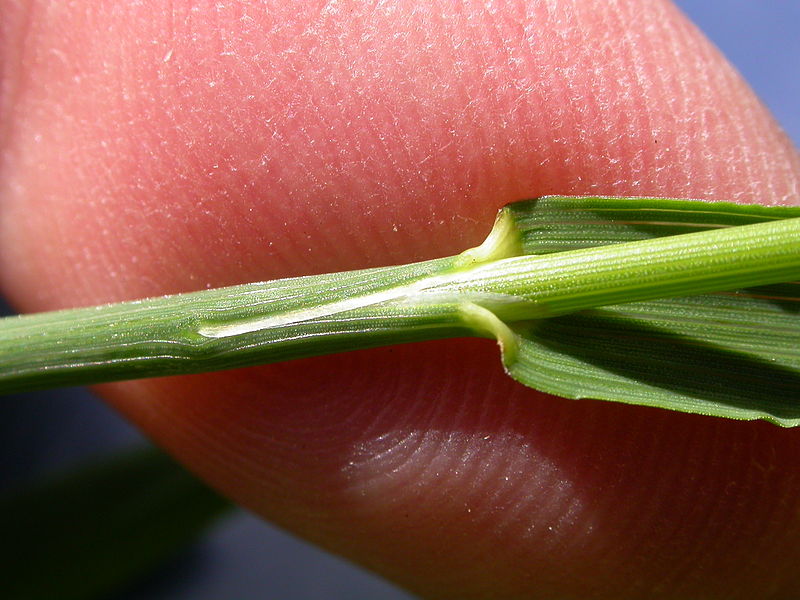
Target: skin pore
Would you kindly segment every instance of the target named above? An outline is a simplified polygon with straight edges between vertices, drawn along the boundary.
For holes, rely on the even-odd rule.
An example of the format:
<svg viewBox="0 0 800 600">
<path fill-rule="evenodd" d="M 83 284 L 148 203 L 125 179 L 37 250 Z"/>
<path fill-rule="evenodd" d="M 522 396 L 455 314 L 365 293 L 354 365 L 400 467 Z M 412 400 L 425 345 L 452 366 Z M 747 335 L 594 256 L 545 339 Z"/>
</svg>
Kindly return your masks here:
<svg viewBox="0 0 800 600">
<path fill-rule="evenodd" d="M 796 151 L 736 73 L 670 3 L 617 1 L 445 2 L 154 2 L 74 5 L 0 0 L 0 145 L 0 280 L 3 292 L 22 311 L 50 310 L 280 277 L 406 262 L 456 253 L 483 240 L 499 207 L 510 201 L 549 193 L 647 195 L 797 204 L 800 163 Z M 740 423 L 633 407 L 556 399 L 524 388 L 504 377 L 493 341 L 456 340 L 374 350 L 225 373 L 101 386 L 103 396 L 214 487 L 278 525 L 378 572 L 417 593 L 436 598 L 789 598 L 800 595 L 799 433 L 760 423 Z"/>
</svg>

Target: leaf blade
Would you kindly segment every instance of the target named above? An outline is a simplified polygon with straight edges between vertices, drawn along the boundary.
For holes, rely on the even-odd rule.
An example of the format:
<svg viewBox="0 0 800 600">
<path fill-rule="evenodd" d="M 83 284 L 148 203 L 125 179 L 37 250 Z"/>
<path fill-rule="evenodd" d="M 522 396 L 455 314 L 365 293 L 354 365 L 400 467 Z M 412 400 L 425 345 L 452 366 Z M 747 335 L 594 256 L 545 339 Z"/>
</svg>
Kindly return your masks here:
<svg viewBox="0 0 800 600">
<path fill-rule="evenodd" d="M 713 229 L 758 223 L 800 216 L 800 207 L 771 206 L 663 198 L 615 197 L 591 196 L 584 197 L 564 196 L 547 196 L 540 198 L 509 204 L 501 210 L 509 216 L 520 236 L 520 243 L 524 254 L 546 254 Z"/>
<path fill-rule="evenodd" d="M 731 292 L 657 300 L 606 307 L 540 321 L 511 324 L 519 343 L 515 360 L 505 365 L 510 376 L 522 383 L 548 393 L 574 399 L 589 398 L 635 404 L 737 419 L 763 419 L 782 426 L 800 426 L 800 284 L 792 282 Z M 524 252 L 544 254 L 677 234 L 800 216 L 800 207 L 765 208 L 761 206 L 646 199 L 551 197 L 507 207 L 520 232 Z"/>
</svg>

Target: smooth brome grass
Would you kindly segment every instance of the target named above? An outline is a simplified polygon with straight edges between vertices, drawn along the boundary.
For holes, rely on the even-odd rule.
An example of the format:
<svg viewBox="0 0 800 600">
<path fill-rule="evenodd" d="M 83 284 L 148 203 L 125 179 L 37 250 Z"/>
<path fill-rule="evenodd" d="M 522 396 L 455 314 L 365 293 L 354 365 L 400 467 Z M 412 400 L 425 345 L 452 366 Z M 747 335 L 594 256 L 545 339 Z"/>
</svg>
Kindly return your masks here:
<svg viewBox="0 0 800 600">
<path fill-rule="evenodd" d="M 287 279 L 90 308 L 6 318 L 0 322 L 0 392 L 227 369 L 403 342 L 467 336 L 494 337 L 500 344 L 506 371 L 518 381 L 540 390 L 572 398 L 597 398 L 742 419 L 763 418 L 785 426 L 800 423 L 800 290 L 800 275 L 800 209 L 661 199 L 553 196 L 512 204 L 502 210 L 485 244 L 456 256 L 407 265 Z"/>
</svg>

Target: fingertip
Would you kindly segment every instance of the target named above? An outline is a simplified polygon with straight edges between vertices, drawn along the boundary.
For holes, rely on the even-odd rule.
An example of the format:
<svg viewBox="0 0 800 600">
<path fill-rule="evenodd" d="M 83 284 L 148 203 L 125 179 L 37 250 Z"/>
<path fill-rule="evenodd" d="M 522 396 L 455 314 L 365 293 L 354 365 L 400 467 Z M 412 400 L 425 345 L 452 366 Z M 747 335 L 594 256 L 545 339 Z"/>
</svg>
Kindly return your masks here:
<svg viewBox="0 0 800 600">
<path fill-rule="evenodd" d="M 3 283 L 20 307 L 31 310 L 101 302 L 273 277 L 376 265 L 454 253 L 481 241 L 498 206 L 515 199 L 550 193 L 651 195 L 798 203 L 798 156 L 747 86 L 671 4 L 549 2 L 519 3 L 499 11 L 478 2 L 459 5 L 399 3 L 341 11 L 294 5 L 201 5 L 190 20 L 180 1 L 169 15 L 158 2 L 38 14 L 29 43 L 36 44 L 29 79 L 15 100 L 13 131 L 6 139 L 0 237 Z M 441 597 L 643 597 L 656 593 L 678 597 L 758 596 L 765 581 L 778 591 L 797 584 L 798 485 L 794 473 L 798 436 L 761 427 L 594 403 L 572 403 L 527 391 L 504 379 L 492 342 L 474 339 L 368 352 L 219 375 L 118 385 L 103 389 L 121 410 L 213 484 L 262 515 L 425 594 Z"/>
</svg>

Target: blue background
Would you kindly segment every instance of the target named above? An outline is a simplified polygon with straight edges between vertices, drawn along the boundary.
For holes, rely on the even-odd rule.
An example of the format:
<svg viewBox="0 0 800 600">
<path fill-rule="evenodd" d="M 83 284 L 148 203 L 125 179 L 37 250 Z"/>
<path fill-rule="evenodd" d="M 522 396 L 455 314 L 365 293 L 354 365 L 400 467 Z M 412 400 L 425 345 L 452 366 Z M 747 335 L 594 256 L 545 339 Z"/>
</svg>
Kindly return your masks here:
<svg viewBox="0 0 800 600">
<path fill-rule="evenodd" d="M 215 528 L 211 535 L 134 588 L 116 596 L 114 600 L 183 600 L 271 598 L 315 600 L 350 599 L 399 600 L 411 597 L 367 573 L 295 539 L 241 511 Z M 13 486 L 107 450 L 140 442 L 140 435 L 89 394 L 81 390 L 57 391 L 3 399 L 3 417 L 0 421 L 0 489 Z M 795 0 L 765 2 L 757 0 L 681 0 L 676 3 L 702 28 L 743 74 L 797 144 L 800 140 L 800 116 L 796 108 L 800 91 L 797 64 L 800 53 L 800 3 Z"/>
</svg>

